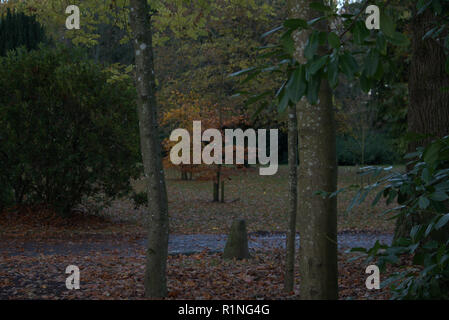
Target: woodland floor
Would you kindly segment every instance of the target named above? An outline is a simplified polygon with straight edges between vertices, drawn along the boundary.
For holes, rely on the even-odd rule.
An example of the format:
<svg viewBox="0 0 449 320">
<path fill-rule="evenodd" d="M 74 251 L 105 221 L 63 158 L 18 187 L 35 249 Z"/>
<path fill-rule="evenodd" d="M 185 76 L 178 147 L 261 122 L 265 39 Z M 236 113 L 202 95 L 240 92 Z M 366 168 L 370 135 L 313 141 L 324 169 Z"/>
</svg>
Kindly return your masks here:
<svg viewBox="0 0 449 320">
<path fill-rule="evenodd" d="M 287 168 L 282 166 L 276 176 L 261 177 L 255 170 L 244 171 L 225 183 L 226 203 L 211 203 L 212 187 L 210 182 L 179 181 L 174 172 L 167 173 L 167 185 L 169 197 L 171 238 L 169 247 L 168 276 L 169 298 L 178 299 L 297 299 L 299 280 L 294 292 L 283 293 L 284 234 L 287 227 Z M 141 299 L 143 295 L 143 280 L 145 248 L 145 208 L 135 208 L 131 201 L 124 199 L 117 201 L 97 215 L 78 213 L 69 219 L 56 218 L 44 210 L 23 210 L 19 212 L 5 212 L 0 215 L 0 299 Z M 365 269 L 367 265 L 363 260 L 347 261 L 352 254 L 345 252 L 349 246 L 371 246 L 377 239 L 387 243 L 391 240 L 392 222 L 379 215 L 386 207 L 383 203 L 373 208 L 369 204 L 374 195 L 368 197 L 367 202 L 348 214 L 344 212 L 351 200 L 351 193 L 339 195 L 339 275 L 340 297 L 344 299 L 379 299 L 388 297 L 388 291 L 368 291 L 365 286 Z M 243 218 L 247 221 L 252 259 L 241 261 L 225 261 L 221 259 L 221 252 L 233 218 Z M 69 265 L 78 265 L 81 272 L 81 290 L 70 291 L 65 288 L 65 268 Z M 340 187 L 359 182 L 353 168 L 340 168 Z M 142 190 L 144 183 L 140 181 L 134 183 L 136 190 Z"/>
</svg>

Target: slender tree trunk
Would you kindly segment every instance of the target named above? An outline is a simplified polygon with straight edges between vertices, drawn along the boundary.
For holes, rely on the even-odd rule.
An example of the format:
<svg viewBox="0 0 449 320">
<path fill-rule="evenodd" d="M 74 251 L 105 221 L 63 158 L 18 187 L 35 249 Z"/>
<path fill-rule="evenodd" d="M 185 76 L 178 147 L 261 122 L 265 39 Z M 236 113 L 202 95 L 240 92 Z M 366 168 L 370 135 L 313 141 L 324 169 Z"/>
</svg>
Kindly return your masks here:
<svg viewBox="0 0 449 320">
<path fill-rule="evenodd" d="M 221 197 L 220 202 L 223 203 L 225 202 L 224 195 L 224 181 L 222 178 L 220 189 Z"/>
<path fill-rule="evenodd" d="M 298 143 L 298 134 L 297 113 L 296 106 L 289 106 L 288 123 L 288 153 L 289 175 L 289 228 L 287 236 L 286 249 L 286 259 L 285 282 L 285 291 L 290 292 L 294 290 L 295 251 L 296 233 L 296 223 L 298 194 L 297 189 L 298 178 L 297 175 L 297 165 Z"/>
<path fill-rule="evenodd" d="M 221 168 L 218 164 L 216 175 L 216 179 L 213 183 L 213 202 L 219 202 L 220 188 L 220 178 Z"/>
<path fill-rule="evenodd" d="M 325 198 L 315 195 L 316 191 L 334 192 L 337 188 L 336 132 L 331 90 L 327 81 L 323 78 L 319 94 L 319 101 L 317 105 L 311 105 L 304 99 L 298 104 L 299 158 L 300 162 L 299 172 L 298 196 L 300 205 L 298 211 L 298 224 L 300 236 L 299 264 L 300 272 L 300 298 L 305 299 L 338 299 L 337 240 L 337 207 L 336 198 Z M 292 16 L 308 20 L 316 17 L 320 14 L 309 9 L 310 0 L 292 0 L 291 7 Z M 306 63 L 303 52 L 308 35 L 306 32 L 300 32 L 294 36 L 297 50 L 296 59 L 301 63 Z M 319 27 L 327 33 L 327 25 L 324 21 Z M 321 54 L 325 48 L 320 48 Z"/>
<path fill-rule="evenodd" d="M 130 0 L 130 22 L 133 34 L 136 66 L 136 84 L 138 96 L 138 108 L 141 148 L 145 177 L 148 182 L 148 208 L 149 212 L 147 257 L 145 275 L 145 297 L 158 298 L 167 296 L 166 275 L 166 268 L 168 248 L 168 210 L 167 197 L 164 173 L 162 163 L 161 146 L 158 133 L 157 106 L 155 94 L 156 87 L 155 82 L 152 40 L 151 18 L 149 15 L 150 9 L 147 4 L 147 0 Z"/>
<path fill-rule="evenodd" d="M 411 23 L 412 29 L 412 56 L 410 68 L 409 89 L 408 128 L 409 132 L 419 134 L 443 137 L 449 134 L 449 91 L 441 89 L 449 86 L 449 76 L 445 71 L 445 66 L 446 56 L 444 52 L 443 45 L 435 40 L 430 38 L 423 40 L 424 35 L 433 27 L 432 21 L 436 20 L 430 9 L 421 15 L 415 16 Z M 408 236 L 413 225 L 423 222 L 423 218 L 419 215 L 411 215 L 407 218 L 402 218 L 398 219 L 396 224 L 395 239 Z M 435 138 L 429 138 L 418 141 L 413 141 L 408 145 L 409 152 L 415 152 L 417 147 L 426 145 Z"/>
</svg>

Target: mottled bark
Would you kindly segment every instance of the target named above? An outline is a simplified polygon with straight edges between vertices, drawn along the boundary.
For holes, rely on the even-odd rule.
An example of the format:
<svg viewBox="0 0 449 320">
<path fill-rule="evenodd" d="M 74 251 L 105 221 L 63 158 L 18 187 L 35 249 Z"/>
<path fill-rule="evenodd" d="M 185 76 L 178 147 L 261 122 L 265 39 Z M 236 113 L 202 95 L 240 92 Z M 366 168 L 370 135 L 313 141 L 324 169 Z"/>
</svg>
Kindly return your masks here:
<svg viewBox="0 0 449 320">
<path fill-rule="evenodd" d="M 296 106 L 289 106 L 288 123 L 288 153 L 289 175 L 289 205 L 288 209 L 289 221 L 289 226 L 286 244 L 286 257 L 285 284 L 285 291 L 290 292 L 294 289 L 294 285 L 295 281 L 294 277 L 295 261 L 296 223 L 298 194 L 297 189 L 298 178 L 297 175 L 297 165 L 298 143 L 298 128 L 297 121 Z"/>
<path fill-rule="evenodd" d="M 138 97 L 138 108 L 141 148 L 145 177 L 148 182 L 147 194 L 148 198 L 148 236 L 147 257 L 145 275 L 145 297 L 158 298 L 167 296 L 166 275 L 166 269 L 168 249 L 168 210 L 167 197 L 164 173 L 162 163 L 161 146 L 158 132 L 157 109 L 155 90 L 154 61 L 152 43 L 152 31 L 150 11 L 146 0 L 130 0 L 130 24 L 132 29 L 135 54 L 136 72 L 136 85 Z"/>
<path fill-rule="evenodd" d="M 412 30 L 412 56 L 410 68 L 409 89 L 408 128 L 409 132 L 419 134 L 430 135 L 438 137 L 443 137 L 449 134 L 449 91 L 441 89 L 449 86 L 449 76 L 445 71 L 445 64 L 446 58 L 442 42 L 438 42 L 430 38 L 423 40 L 424 35 L 433 27 L 432 22 L 436 20 L 431 10 L 428 10 L 421 15 L 416 15 L 411 24 Z M 408 236 L 413 225 L 425 222 L 423 216 L 416 214 L 406 218 L 397 219 L 395 239 Z M 435 138 L 428 138 L 417 141 L 413 141 L 408 145 L 409 152 L 415 152 L 417 147 L 426 145 Z"/>
<path fill-rule="evenodd" d="M 248 241 L 246 227 L 246 222 L 242 219 L 238 219 L 233 222 L 229 236 L 227 240 L 225 248 L 223 254 L 223 259 L 238 259 L 236 260 L 246 259 L 250 258 L 248 246 Z"/>
<path fill-rule="evenodd" d="M 298 225 L 300 236 L 299 262 L 300 276 L 300 299 L 338 299 L 337 242 L 337 207 L 336 198 L 325 198 L 315 195 L 316 191 L 334 192 L 337 187 L 336 133 L 331 90 L 327 80 L 323 78 L 319 94 L 319 101 L 317 105 L 311 105 L 304 99 L 297 105 L 298 113 L 299 149 L 299 172 L 298 195 L 299 202 L 298 211 Z M 291 0 L 291 11 L 293 16 L 307 20 L 317 17 L 320 13 L 313 11 L 308 7 L 311 1 L 303 0 Z M 307 32 L 298 32 L 294 37 L 297 50 L 295 58 L 301 63 L 306 62 L 303 52 L 308 36 Z M 323 22 L 318 26 L 322 31 L 327 32 L 327 23 Z M 319 48 L 321 54 L 327 48 Z"/>
</svg>

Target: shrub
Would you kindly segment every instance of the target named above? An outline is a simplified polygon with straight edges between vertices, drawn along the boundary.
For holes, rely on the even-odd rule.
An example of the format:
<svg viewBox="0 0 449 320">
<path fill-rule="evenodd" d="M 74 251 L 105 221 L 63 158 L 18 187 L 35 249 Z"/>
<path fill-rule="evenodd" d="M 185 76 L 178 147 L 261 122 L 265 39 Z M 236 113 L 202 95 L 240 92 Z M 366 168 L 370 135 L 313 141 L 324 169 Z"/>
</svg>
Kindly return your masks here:
<svg viewBox="0 0 449 320">
<path fill-rule="evenodd" d="M 391 247 L 378 244 L 368 250 L 362 248 L 352 249 L 367 254 L 370 260 L 376 258 L 378 266 L 384 269 L 387 264 L 397 264 L 403 254 L 413 256 L 414 267 L 407 268 L 387 278 L 383 285 L 391 285 L 394 299 L 449 299 L 449 173 L 449 136 L 433 142 L 426 147 L 418 149 L 416 153 L 408 155 L 407 159 L 414 159 L 409 163 L 410 169 L 406 173 L 392 172 L 392 168 L 380 168 L 372 167 L 364 169 L 365 174 L 372 174 L 377 177 L 384 174 L 376 183 L 359 190 L 352 204 L 360 204 L 369 192 L 375 189 L 378 193 L 372 205 L 375 206 L 381 197 L 387 198 L 387 203 L 397 202 L 398 206 L 391 211 L 396 212 L 395 218 L 409 219 L 414 222 L 408 237 L 397 239 Z"/>
<path fill-rule="evenodd" d="M 363 158 L 362 153 L 361 142 L 350 136 L 337 136 L 337 157 L 339 165 L 369 165 L 392 164 L 398 163 L 400 161 L 400 157 L 394 148 L 392 143 L 385 134 L 373 132 L 369 132 L 366 137 L 364 150 L 366 151 Z M 364 160 L 362 164 L 362 157 Z"/>
<path fill-rule="evenodd" d="M 25 48 L 12 52 L 0 59 L 0 159 L 2 163 L 0 171 L 0 180 L 15 204 L 29 203 L 34 204 L 48 204 L 60 213 L 66 214 L 85 198 L 101 193 L 106 198 L 114 198 L 127 193 L 131 190 L 130 177 L 137 177 L 139 171 L 137 167 L 139 157 L 137 117 L 135 107 L 136 92 L 129 79 L 123 78 L 110 82 L 108 74 L 97 64 L 84 60 L 82 54 L 62 48 L 51 49 L 40 46 L 40 50 L 26 52 Z"/>
</svg>

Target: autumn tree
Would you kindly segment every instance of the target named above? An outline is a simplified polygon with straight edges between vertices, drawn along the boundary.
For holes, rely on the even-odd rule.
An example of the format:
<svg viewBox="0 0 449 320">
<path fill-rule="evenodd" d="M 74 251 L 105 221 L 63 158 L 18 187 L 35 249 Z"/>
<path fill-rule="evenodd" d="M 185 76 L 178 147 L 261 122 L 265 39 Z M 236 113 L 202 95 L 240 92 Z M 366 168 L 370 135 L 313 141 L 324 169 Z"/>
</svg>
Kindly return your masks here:
<svg viewBox="0 0 449 320">
<path fill-rule="evenodd" d="M 247 117 L 244 113 L 240 114 L 236 113 L 231 107 L 220 107 L 203 96 L 192 91 L 187 94 L 177 91 L 173 91 L 167 102 L 167 109 L 162 114 L 161 124 L 166 131 L 171 132 L 177 128 L 181 128 L 187 130 L 191 138 L 193 137 L 193 121 L 201 121 L 201 134 L 208 129 L 215 129 L 219 130 L 224 142 L 224 132 L 225 128 L 233 129 L 248 126 L 248 121 Z M 164 139 L 163 143 L 166 155 L 164 159 L 164 165 L 179 170 L 181 174 L 181 178 L 185 180 L 195 178 L 200 181 L 211 181 L 213 185 L 213 201 L 218 202 L 224 202 L 224 184 L 227 179 L 243 170 L 243 166 L 222 166 L 219 164 L 193 164 L 193 151 L 192 144 L 190 144 L 190 164 L 183 163 L 175 165 L 171 162 L 170 155 L 170 151 L 179 141 L 170 141 L 170 134 Z M 234 152 L 240 147 L 247 151 L 243 146 L 234 146 Z M 201 146 L 205 147 L 214 141 L 207 143 L 203 142 Z M 225 150 L 222 148 L 221 153 L 224 161 Z"/>
</svg>

